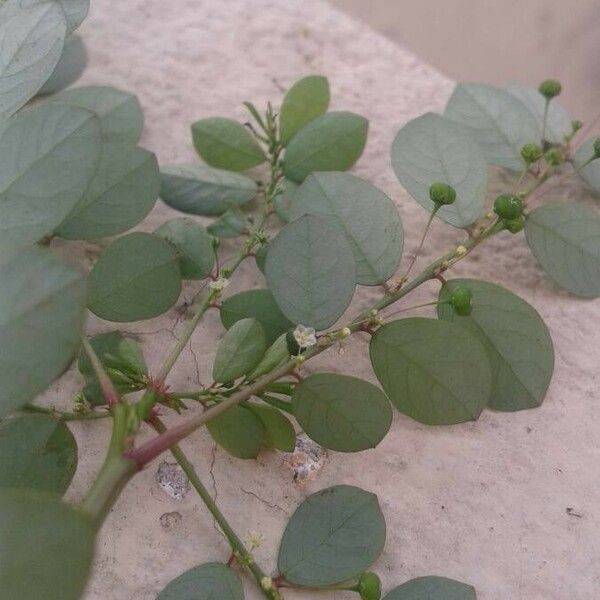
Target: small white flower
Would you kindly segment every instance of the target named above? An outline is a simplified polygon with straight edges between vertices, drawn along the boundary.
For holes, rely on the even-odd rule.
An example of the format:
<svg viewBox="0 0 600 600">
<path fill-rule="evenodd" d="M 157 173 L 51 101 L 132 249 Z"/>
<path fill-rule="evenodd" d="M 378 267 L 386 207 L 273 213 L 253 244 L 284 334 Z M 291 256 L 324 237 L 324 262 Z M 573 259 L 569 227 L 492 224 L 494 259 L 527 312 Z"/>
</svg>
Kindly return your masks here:
<svg viewBox="0 0 600 600">
<path fill-rule="evenodd" d="M 302 326 L 304 325 L 298 324 L 293 333 L 295 339 L 299 347 L 303 349 L 313 346 L 317 343 L 316 333 L 314 328 Z"/>
<path fill-rule="evenodd" d="M 463 256 L 467 253 L 467 249 L 465 246 L 461 245 L 457 247 L 455 251 L 455 255 L 461 257 L 459 256 Z"/>
<path fill-rule="evenodd" d="M 230 284 L 230 280 L 222 277 L 219 277 L 219 278 L 209 283 L 209 288 L 214 291 L 219 292 L 220 292 L 226 287 Z"/>
<path fill-rule="evenodd" d="M 259 547 L 263 544 L 265 540 L 265 536 L 261 533 L 257 532 L 249 532 L 247 538 L 247 543 L 250 547 L 250 551 L 251 551 Z"/>
</svg>

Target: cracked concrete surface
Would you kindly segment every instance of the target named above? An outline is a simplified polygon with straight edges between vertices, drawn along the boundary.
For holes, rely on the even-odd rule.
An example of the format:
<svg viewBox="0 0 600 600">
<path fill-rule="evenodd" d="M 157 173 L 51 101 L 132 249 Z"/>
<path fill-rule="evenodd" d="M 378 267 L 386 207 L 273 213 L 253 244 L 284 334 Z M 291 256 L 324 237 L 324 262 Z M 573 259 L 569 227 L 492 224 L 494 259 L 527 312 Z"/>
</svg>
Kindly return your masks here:
<svg viewBox="0 0 600 600">
<path fill-rule="evenodd" d="M 389 526 L 385 551 L 375 566 L 388 589 L 416 575 L 438 574 L 470 582 L 477 588 L 480 600 L 594 600 L 600 588 L 600 412 L 596 406 L 599 337 L 598 302 L 577 300 L 556 289 L 535 264 L 522 238 L 498 239 L 456 269 L 456 275 L 490 278 L 520 294 L 538 309 L 550 327 L 556 348 L 556 372 L 545 403 L 540 409 L 513 414 L 484 413 L 479 422 L 444 428 L 430 428 L 397 414 L 390 434 L 377 449 L 357 455 L 332 454 L 317 479 L 298 486 L 281 456 L 267 451 L 256 461 L 239 461 L 218 450 L 203 430 L 181 444 L 209 486 L 211 465 L 220 506 L 243 537 L 250 531 L 263 533 L 266 539 L 255 555 L 267 571 L 275 569 L 275 553 L 287 516 L 307 494 L 332 484 L 357 484 L 378 494 Z M 242 101 L 251 100 L 259 106 L 280 97 L 280 89 L 307 73 L 318 72 L 330 77 L 334 109 L 355 110 L 371 119 L 369 143 L 354 172 L 381 187 L 396 201 L 407 231 L 406 256 L 415 248 L 426 214 L 398 185 L 389 166 L 389 146 L 398 127 L 425 111 L 441 109 L 454 85 L 415 57 L 318 0 L 171 0 L 105 0 L 93 4 L 92 14 L 82 30 L 89 49 L 90 65 L 81 84 L 111 84 L 138 93 L 148 120 L 142 143 L 156 152 L 161 163 L 194 160 L 188 125 L 198 118 L 216 115 L 245 118 Z M 195 564 L 229 558 L 228 548 L 192 491 L 179 501 L 167 497 L 155 484 L 158 461 L 134 479 L 121 496 L 100 533 L 94 571 L 85 600 L 152 600 L 167 582 Z M 168 382 L 175 388 L 189 388 L 208 381 L 213 353 L 212 337 L 223 335 L 217 313 L 210 311 L 194 338 Z M 75 501 L 84 494 L 100 464 L 109 433 L 108 422 L 72 424 L 81 450 L 80 469 L 67 497 Z M 181 329 L 180 306 L 159 319 L 124 326 L 141 340 L 151 369 Z M 341 355 L 333 351 L 320 358 L 320 368 L 372 378 L 364 341 L 356 335 Z M 45 396 L 46 402 L 66 407 L 81 383 L 72 371 L 55 383 Z M 420 262 L 430 260 L 456 242 L 457 232 L 439 222 Z M 261 273 L 248 263 L 227 292 L 264 285 Z M 142 227 L 149 231 L 174 213 L 159 203 Z M 370 302 L 379 291 L 365 288 L 357 293 L 356 306 Z M 117 329 L 117 325 L 90 319 L 90 331 Z M 415 302 L 426 301 L 437 287 L 424 287 L 415 294 Z M 251 582 L 245 581 L 249 600 L 261 598 Z M 177 512 L 181 524 L 165 528 L 165 522 L 179 521 L 163 515 Z M 309 593 L 287 592 L 288 599 L 313 598 Z M 67 252 L 85 258 L 91 246 Z M 564 187 L 561 198 L 576 193 Z M 191 299 L 194 286 L 184 294 Z"/>
</svg>

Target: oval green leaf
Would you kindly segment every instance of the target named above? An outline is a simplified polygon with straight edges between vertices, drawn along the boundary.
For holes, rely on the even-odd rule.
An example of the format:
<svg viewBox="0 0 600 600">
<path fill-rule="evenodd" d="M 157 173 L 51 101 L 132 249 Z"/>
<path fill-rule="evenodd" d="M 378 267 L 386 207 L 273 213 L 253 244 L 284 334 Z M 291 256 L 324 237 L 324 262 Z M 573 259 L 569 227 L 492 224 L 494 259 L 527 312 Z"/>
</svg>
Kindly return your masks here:
<svg viewBox="0 0 600 600">
<path fill-rule="evenodd" d="M 293 514 L 284 532 L 279 550 L 278 567 L 280 573 L 289 583 L 305 586 L 326 586 L 349 580 L 359 575 L 375 561 L 383 549 L 386 534 L 385 521 L 376 495 L 353 486 L 339 485 L 322 490 L 308 497 Z"/>
<path fill-rule="evenodd" d="M 0 588 L 5 599 L 33 600 L 42 598 L 46 600 L 79 600 L 86 584 L 94 551 L 94 531 L 92 523 L 73 507 L 59 501 L 55 496 L 37 493 L 29 490 L 2 490 L 0 494 L 0 529 L 2 536 L 0 547 Z"/>
<path fill-rule="evenodd" d="M 399 181 L 416 201 L 428 211 L 432 211 L 435 206 L 429 196 L 429 187 L 436 182 L 442 182 L 452 186 L 457 192 L 456 201 L 450 205 L 442 206 L 436 213 L 442 220 L 456 227 L 465 227 L 473 223 L 481 214 L 484 208 L 487 183 L 487 166 L 478 146 L 459 125 L 444 117 L 433 113 L 427 113 L 407 123 L 396 135 L 391 150 L 392 166 Z"/>
<path fill-rule="evenodd" d="M 203 279 L 211 273 L 215 263 L 215 254 L 212 238 L 203 226 L 187 218 L 175 218 L 164 223 L 153 233 L 163 238 L 173 245 L 177 254 L 180 271 L 183 279 Z"/>
<path fill-rule="evenodd" d="M 128 230 L 143 220 L 154 206 L 160 189 L 160 176 L 155 155 L 141 148 L 135 147 L 128 143 L 111 143 L 103 143 L 101 156 L 97 171 L 83 197 L 56 231 L 57 235 L 66 239 L 91 239 L 111 236 Z"/>
<path fill-rule="evenodd" d="M 327 113 L 313 120 L 300 130 L 289 143 L 284 156 L 284 172 L 286 177 L 294 181 L 301 182 L 312 172 L 321 171 L 345 171 L 354 165 L 361 155 L 366 144 L 368 128 L 368 120 L 358 114 L 342 111 Z"/>
<path fill-rule="evenodd" d="M 290 220 L 290 209 L 292 200 L 295 193 L 299 186 L 299 184 L 289 179 L 284 179 L 280 184 L 281 188 L 280 192 L 275 197 L 273 201 L 273 207 L 280 220 L 284 223 L 288 223 Z"/>
<path fill-rule="evenodd" d="M 49 415 L 23 415 L 7 420 L 0 425 L 0 488 L 23 488 L 54 493 L 62 496 L 69 486 L 77 467 L 77 443 L 66 425 Z"/>
<path fill-rule="evenodd" d="M 326 112 L 329 105 L 330 97 L 329 83 L 325 76 L 312 75 L 303 78 L 293 84 L 284 97 L 281 108 L 280 119 L 280 135 L 283 145 L 287 145 L 291 138 L 308 123 Z"/>
<path fill-rule="evenodd" d="M 191 128 L 194 146 L 201 157 L 208 165 L 215 167 L 232 171 L 243 171 L 261 164 L 266 160 L 266 156 L 256 140 L 244 126 L 236 121 L 220 117 L 214 117 L 200 120 L 192 124 Z"/>
<path fill-rule="evenodd" d="M 384 393 L 378 387 L 358 378 L 330 373 L 319 373 L 306 378 L 301 384 L 295 387 L 292 397 L 294 414 L 299 424 L 309 437 L 325 448 L 341 452 L 357 452 L 376 447 L 388 432 L 392 421 L 392 412 L 390 404 Z"/>
<path fill-rule="evenodd" d="M 258 320 L 251 318 L 238 320 L 228 329 L 218 345 L 213 367 L 213 377 L 215 381 L 226 383 L 234 380 L 248 373 L 258 365 L 266 350 L 266 344 L 264 331 Z"/>
<path fill-rule="evenodd" d="M 483 343 L 487 351 L 492 370 L 492 393 L 487 406 L 497 410 L 514 411 L 537 407 L 542 403 L 551 379 L 554 366 L 554 351 L 550 334 L 543 320 L 534 308 L 512 292 L 492 283 L 470 279 L 454 279 L 446 282 L 440 291 L 439 300 L 444 303 L 449 300 L 454 289 L 458 287 L 465 287 L 472 292 L 473 310 L 469 316 L 459 316 L 450 304 L 438 304 L 438 317 L 466 328 Z"/>
<path fill-rule="evenodd" d="M 305 215 L 289 224 L 270 242 L 265 267 L 265 274 L 269 288 L 282 313 L 292 322 L 322 330 L 336 322 L 348 306 L 354 293 L 356 277 L 354 255 L 350 246 L 335 224 L 331 220 L 311 215 Z"/>
<path fill-rule="evenodd" d="M 0 264 L 0 346 L 3 350 L 0 354 L 0 418 L 31 400 L 64 371 L 71 361 L 79 345 L 84 316 L 86 297 L 85 277 L 72 266 L 45 250 L 34 246 L 14 253 L 2 253 Z"/>
<path fill-rule="evenodd" d="M 156 600 L 244 600 L 244 593 L 241 581 L 236 573 L 229 567 L 220 563 L 208 563 L 190 569 L 172 581 L 161 591 Z"/>
<path fill-rule="evenodd" d="M 453 323 L 424 318 L 406 318 L 388 323 L 376 332 L 370 342 L 370 357 L 376 375 L 390 399 L 399 411 L 422 423 L 430 425 L 448 425 L 477 419 L 484 407 L 488 404 L 491 393 L 492 373 L 486 350 L 481 342 L 468 330 Z"/>
<path fill-rule="evenodd" d="M 97 118 L 88 111 L 74 107 L 47 104 L 23 111 L 11 119 L 0 132 L 0 156 L 11 158 L 0 161 L 0 231 L 4 242 L 24 244 L 35 242 L 54 231 L 81 199 L 97 168 L 100 156 L 100 126 Z"/>
<path fill-rule="evenodd" d="M 92 312 L 103 319 L 120 322 L 136 321 L 156 317 L 170 309 L 178 299 L 181 289 L 181 277 L 175 251 L 168 242 L 155 235 L 139 232 L 135 232 L 117 239 L 102 252 L 89 276 L 89 307 Z"/>
<path fill-rule="evenodd" d="M 379 285 L 394 275 L 401 258 L 403 246 L 403 230 L 400 216 L 392 200 L 377 188 L 366 182 L 348 173 L 325 172 L 310 175 L 296 191 L 290 204 L 290 218 L 294 220 L 305 214 L 327 217 L 333 221 L 351 246 L 356 262 L 356 282 L 365 285 Z"/>
<path fill-rule="evenodd" d="M 279 410 L 270 406 L 253 404 L 247 404 L 246 406 L 254 415 L 258 417 L 264 427 L 262 445 L 268 448 L 273 448 L 285 452 L 291 452 L 295 449 L 296 435 L 293 425 L 285 415 Z"/>
<path fill-rule="evenodd" d="M 489 85 L 469 83 L 457 85 L 446 107 L 445 116 L 463 125 L 467 131 L 479 145 L 486 161 L 490 164 L 514 170 L 522 170 L 526 165 L 519 153 L 525 143 L 538 143 L 540 134 L 536 120 L 528 108 L 519 100 L 509 92 Z"/>
<path fill-rule="evenodd" d="M 173 208 L 182 212 L 206 216 L 213 216 L 222 214 L 230 208 L 231 204 L 242 205 L 253 199 L 257 191 L 257 185 L 252 179 L 240 174 L 196 164 L 189 165 L 173 165 L 160 168 L 162 181 L 160 196 L 163 201 Z"/>
<path fill-rule="evenodd" d="M 385 596 L 383 600 L 477 600 L 475 589 L 471 586 L 457 581 L 442 577 L 434 576 L 426 576 L 411 580 L 393 589 Z"/>
<path fill-rule="evenodd" d="M 0 47 L 0 120 L 13 114 L 35 95 L 52 74 L 61 56 L 67 28 L 65 15 L 59 4 L 51 1 L 26 3 L 21 0 L 5 0 L 0 6 L 0 39 L 2 43 Z"/>
<path fill-rule="evenodd" d="M 238 206 L 232 206 L 217 220 L 207 227 L 207 231 L 213 236 L 221 238 L 229 238 L 238 237 L 248 230 L 249 224 L 243 211 Z"/>
<path fill-rule="evenodd" d="M 37 95 L 46 95 L 55 93 L 67 87 L 79 79 L 87 65 L 87 51 L 82 37 L 76 34 L 67 38 L 59 61 L 51 75 L 39 91 Z"/>
<path fill-rule="evenodd" d="M 101 123 L 102 138 L 104 142 L 127 142 L 135 144 L 139 141 L 144 123 L 144 116 L 139 101 L 135 95 L 107 86 L 88 86 L 66 90 L 50 97 L 47 101 L 72 105 L 92 111 L 97 115 Z"/>
<path fill-rule="evenodd" d="M 597 213 L 585 207 L 572 203 L 550 203 L 533 210 L 527 217 L 525 228 L 526 238 L 532 253 L 549 276 L 561 287 L 578 296 L 591 298 L 600 296 L 600 218 Z"/>
<path fill-rule="evenodd" d="M 563 144 L 566 137 L 572 133 L 572 119 L 557 98 L 553 98 L 548 107 L 545 134 L 544 136 L 547 141 L 557 144 Z M 537 89 L 517 84 L 512 84 L 507 87 L 507 91 L 521 101 L 534 117 L 537 123 L 539 131 L 539 135 L 537 139 L 530 141 L 535 143 L 539 143 L 541 139 L 544 115 L 546 100 Z"/>
<path fill-rule="evenodd" d="M 269 346 L 258 365 L 248 374 L 248 377 L 251 381 L 257 379 L 277 367 L 290 358 L 287 341 L 287 333 L 285 333 L 280 336 Z"/>
<path fill-rule="evenodd" d="M 224 300 L 222 304 L 220 313 L 223 326 L 228 329 L 235 323 L 241 319 L 248 318 L 254 318 L 259 321 L 263 328 L 267 345 L 271 345 L 277 338 L 295 325 L 282 314 L 269 289 L 253 289 L 241 292 Z"/>
<path fill-rule="evenodd" d="M 249 459 L 256 458 L 260 450 L 264 437 L 264 428 L 260 419 L 251 411 L 245 407 L 234 406 L 207 422 L 207 428 L 214 441 L 231 455 L 243 459 Z"/>
</svg>

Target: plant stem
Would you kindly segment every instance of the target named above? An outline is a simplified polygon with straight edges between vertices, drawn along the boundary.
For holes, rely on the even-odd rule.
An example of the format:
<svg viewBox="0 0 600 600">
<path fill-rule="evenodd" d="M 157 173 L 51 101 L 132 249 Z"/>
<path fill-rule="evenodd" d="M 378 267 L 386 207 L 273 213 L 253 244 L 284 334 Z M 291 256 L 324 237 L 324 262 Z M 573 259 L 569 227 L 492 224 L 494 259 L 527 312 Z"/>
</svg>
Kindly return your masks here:
<svg viewBox="0 0 600 600">
<path fill-rule="evenodd" d="M 23 407 L 24 412 L 33 413 L 46 414 L 60 421 L 92 420 L 108 418 L 112 416 L 110 412 L 106 411 L 77 412 L 62 411 L 52 408 L 41 407 L 33 404 L 28 404 Z"/>
<path fill-rule="evenodd" d="M 549 97 L 545 99 L 543 117 L 541 143 L 543 149 L 545 145 L 545 139 L 547 124 L 550 101 Z"/>
<path fill-rule="evenodd" d="M 437 203 L 432 210 L 429 217 L 421 237 L 419 245 L 416 251 L 413 256 L 408 268 L 405 274 L 402 278 L 402 280 L 407 280 L 410 273 L 422 249 L 428 232 L 431 226 L 433 219 L 441 206 Z"/>
<path fill-rule="evenodd" d="M 80 510 L 89 517 L 96 528 L 99 529 L 106 516 L 128 481 L 137 471 L 137 466 L 135 462 L 127 458 L 124 453 L 130 443 L 128 436 L 127 420 L 130 407 L 124 404 L 118 404 L 113 409 L 113 428 L 110 442 L 106 457 L 98 476 L 80 505 Z"/>
<path fill-rule="evenodd" d="M 266 589 L 265 583 L 270 579 L 255 561 L 253 556 L 230 525 L 225 517 L 200 479 L 194 467 L 185 454 L 177 444 L 170 448 L 171 453 L 177 461 L 193 486 L 219 526 L 227 539 L 240 565 L 248 568 L 254 577 L 266 598 L 270 600 L 277 600 L 281 598 L 276 588 Z M 164 433 L 167 429 L 159 418 L 155 417 L 150 420 L 150 423 L 159 434 Z"/>
</svg>

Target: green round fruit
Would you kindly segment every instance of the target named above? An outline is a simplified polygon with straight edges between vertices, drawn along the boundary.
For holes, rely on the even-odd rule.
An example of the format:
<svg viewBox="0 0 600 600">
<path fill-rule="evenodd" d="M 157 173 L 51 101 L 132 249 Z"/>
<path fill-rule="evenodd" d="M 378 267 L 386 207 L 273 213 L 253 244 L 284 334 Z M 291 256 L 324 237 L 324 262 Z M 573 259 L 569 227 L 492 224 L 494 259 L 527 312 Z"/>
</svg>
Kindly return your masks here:
<svg viewBox="0 0 600 600">
<path fill-rule="evenodd" d="M 496 199 L 494 203 L 494 211 L 500 218 L 508 220 L 515 219 L 521 215 L 522 211 L 522 200 L 516 196 L 508 194 L 501 194 Z"/>
<path fill-rule="evenodd" d="M 461 316 L 467 316 L 471 314 L 472 310 L 472 292 L 467 288 L 462 286 L 455 288 L 452 292 L 450 302 L 456 313 Z"/>
<path fill-rule="evenodd" d="M 360 577 L 357 590 L 359 593 L 362 600 L 380 600 L 381 596 L 381 581 L 377 574 L 371 571 L 365 571 Z"/>
<path fill-rule="evenodd" d="M 504 223 L 505 229 L 514 234 L 518 233 L 523 230 L 525 224 L 525 220 L 522 215 L 517 218 L 510 220 L 505 220 Z"/>
<path fill-rule="evenodd" d="M 548 100 L 557 96 L 561 93 L 562 87 L 560 81 L 549 79 L 542 82 L 538 88 L 540 93 Z"/>
<path fill-rule="evenodd" d="M 525 161 L 528 166 L 536 162 L 542 157 L 543 153 L 542 148 L 536 144 L 530 143 L 526 144 L 522 147 L 520 152 L 522 157 Z"/>
<path fill-rule="evenodd" d="M 452 186 L 441 182 L 434 182 L 429 189 L 429 195 L 431 200 L 437 205 L 451 205 L 456 199 L 456 192 Z"/>
<path fill-rule="evenodd" d="M 563 153 L 559 147 L 553 147 L 546 151 L 544 158 L 548 165 L 555 166 L 560 165 L 564 161 L 564 157 Z"/>
</svg>

